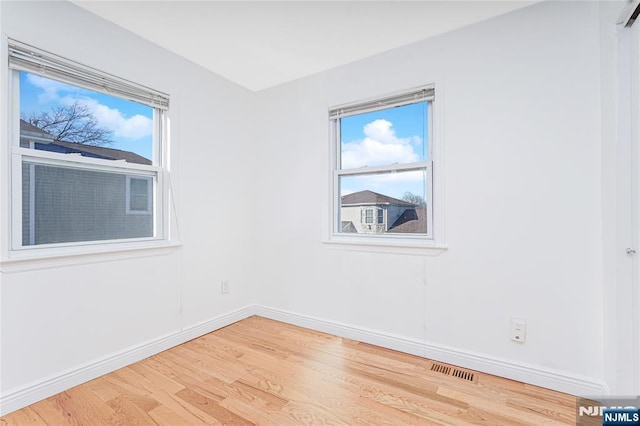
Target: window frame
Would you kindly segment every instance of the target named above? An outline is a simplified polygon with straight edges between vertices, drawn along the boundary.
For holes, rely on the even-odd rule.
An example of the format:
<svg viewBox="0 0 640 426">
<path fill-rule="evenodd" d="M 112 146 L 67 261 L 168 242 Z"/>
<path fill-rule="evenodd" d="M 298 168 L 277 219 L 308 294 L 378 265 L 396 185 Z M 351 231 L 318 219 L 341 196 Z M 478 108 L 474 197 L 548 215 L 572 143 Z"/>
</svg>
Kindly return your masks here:
<svg viewBox="0 0 640 426">
<path fill-rule="evenodd" d="M 439 99 L 443 97 L 442 83 L 435 82 L 430 84 L 328 108 L 329 112 L 328 129 L 330 146 L 329 150 L 330 186 L 328 205 L 330 206 L 326 243 L 331 244 L 347 250 L 402 253 L 409 254 L 423 254 L 425 249 L 436 255 L 447 248 L 444 237 L 444 159 L 440 131 L 442 127 L 441 116 L 438 112 Z M 396 234 L 392 233 L 378 234 L 357 234 L 341 232 L 340 201 L 340 177 L 352 175 L 370 175 L 383 172 L 398 172 L 420 170 L 425 172 L 425 200 L 428 206 L 428 228 L 426 234 Z M 365 167 L 340 170 L 341 155 L 340 124 L 340 111 L 347 111 L 344 116 L 361 114 L 419 102 L 423 99 L 411 101 L 411 97 L 422 91 L 428 92 L 424 99 L 429 103 L 427 110 L 428 130 L 428 160 L 423 162 L 382 166 Z M 435 94 L 436 84 L 439 88 L 437 98 Z"/>
<path fill-rule="evenodd" d="M 56 257 L 169 246 L 168 203 L 169 195 L 167 154 L 168 148 L 168 119 L 169 95 L 145 87 L 53 54 L 5 37 L 4 46 L 10 57 L 13 48 L 33 52 L 34 56 L 44 61 L 51 60 L 58 66 L 67 67 L 74 73 L 86 73 L 94 79 L 97 75 L 105 80 L 102 91 L 80 80 L 74 80 L 73 76 L 65 78 L 54 78 L 44 71 L 36 72 L 31 68 L 9 61 L 9 66 L 3 70 L 7 83 L 9 100 L 6 116 L 8 142 L 2 153 L 2 161 L 9 169 L 3 189 L 8 196 L 7 219 L 4 223 L 9 232 L 2 242 L 2 262 Z M 152 165 L 131 163 L 44 151 L 20 146 L 20 72 L 26 72 L 66 83 L 78 87 L 141 103 L 153 109 Z M 150 212 L 132 211 L 131 214 L 152 214 L 153 232 L 150 237 L 140 237 L 70 242 L 50 244 L 23 244 L 22 195 L 22 166 L 24 162 L 125 175 L 127 184 L 124 192 L 126 206 L 129 211 L 129 177 L 151 179 Z M 130 97 L 121 94 L 129 88 L 136 93 Z M 112 93 L 111 82 L 117 86 L 116 94 Z"/>
</svg>

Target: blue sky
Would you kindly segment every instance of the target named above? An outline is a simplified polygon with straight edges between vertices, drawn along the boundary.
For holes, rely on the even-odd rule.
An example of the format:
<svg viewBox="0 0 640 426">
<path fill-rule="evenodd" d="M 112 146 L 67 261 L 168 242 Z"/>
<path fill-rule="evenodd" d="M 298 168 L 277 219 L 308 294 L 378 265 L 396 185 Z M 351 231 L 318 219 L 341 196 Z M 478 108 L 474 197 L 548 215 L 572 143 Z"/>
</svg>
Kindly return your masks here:
<svg viewBox="0 0 640 426">
<path fill-rule="evenodd" d="M 96 118 L 100 126 L 108 128 L 112 131 L 113 143 L 105 146 L 109 148 L 114 148 L 134 152 L 150 160 L 152 156 L 152 139 L 153 111 L 151 107 L 104 94 L 95 92 L 24 72 L 20 72 L 20 107 L 21 115 L 29 116 L 35 112 L 48 111 L 53 107 L 71 104 L 76 101 L 88 107 Z"/>
<path fill-rule="evenodd" d="M 387 165 L 396 163 L 401 164 L 428 161 L 427 101 L 395 108 L 341 118 L 341 154 L 342 168 L 346 169 Z M 342 195 L 367 189 L 401 199 L 405 191 L 425 197 L 425 173 L 413 171 L 372 175 L 341 177 L 340 190 Z"/>
</svg>

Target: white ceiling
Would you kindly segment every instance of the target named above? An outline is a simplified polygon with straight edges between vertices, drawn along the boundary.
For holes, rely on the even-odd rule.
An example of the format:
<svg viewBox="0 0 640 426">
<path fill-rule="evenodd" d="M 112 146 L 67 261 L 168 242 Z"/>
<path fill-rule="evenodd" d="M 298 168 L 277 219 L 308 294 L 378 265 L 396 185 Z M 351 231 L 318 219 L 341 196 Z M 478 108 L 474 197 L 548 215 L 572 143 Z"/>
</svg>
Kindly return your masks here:
<svg viewBox="0 0 640 426">
<path fill-rule="evenodd" d="M 79 6 L 249 89 L 256 91 L 290 81 L 449 31 L 530 5 L 536 1 L 262 1 L 109 1 L 72 0 Z"/>
</svg>

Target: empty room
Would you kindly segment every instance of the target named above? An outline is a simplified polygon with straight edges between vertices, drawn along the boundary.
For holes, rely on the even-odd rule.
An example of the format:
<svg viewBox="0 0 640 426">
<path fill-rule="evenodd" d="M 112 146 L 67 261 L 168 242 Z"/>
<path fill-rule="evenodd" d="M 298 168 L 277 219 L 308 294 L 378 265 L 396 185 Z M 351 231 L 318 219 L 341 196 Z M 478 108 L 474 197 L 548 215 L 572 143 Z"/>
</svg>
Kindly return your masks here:
<svg viewBox="0 0 640 426">
<path fill-rule="evenodd" d="M 214 424 L 309 425 L 513 425 L 640 424 L 640 18 L 640 1 L 12 1 L 0 0 L 0 390 L 0 425 Z"/>
</svg>

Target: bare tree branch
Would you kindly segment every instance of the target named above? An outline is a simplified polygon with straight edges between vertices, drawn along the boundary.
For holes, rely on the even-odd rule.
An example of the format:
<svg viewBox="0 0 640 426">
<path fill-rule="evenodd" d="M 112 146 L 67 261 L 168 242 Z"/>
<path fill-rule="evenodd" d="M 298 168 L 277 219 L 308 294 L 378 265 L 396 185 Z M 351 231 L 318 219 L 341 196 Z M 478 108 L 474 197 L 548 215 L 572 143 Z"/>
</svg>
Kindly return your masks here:
<svg viewBox="0 0 640 426">
<path fill-rule="evenodd" d="M 403 200 L 417 205 L 425 205 L 426 203 L 423 197 L 419 195 L 416 195 L 412 193 L 407 191 L 408 192 L 405 192 L 403 196 Z"/>
<path fill-rule="evenodd" d="M 29 116 L 22 116 L 21 118 L 31 124 L 50 133 L 56 139 L 62 141 L 96 146 L 107 145 L 113 143 L 111 130 L 107 128 L 99 126 L 97 120 L 87 106 L 83 105 L 77 101 L 70 105 L 64 105 L 52 107 L 50 111 L 45 111 L 33 113 Z"/>
</svg>

